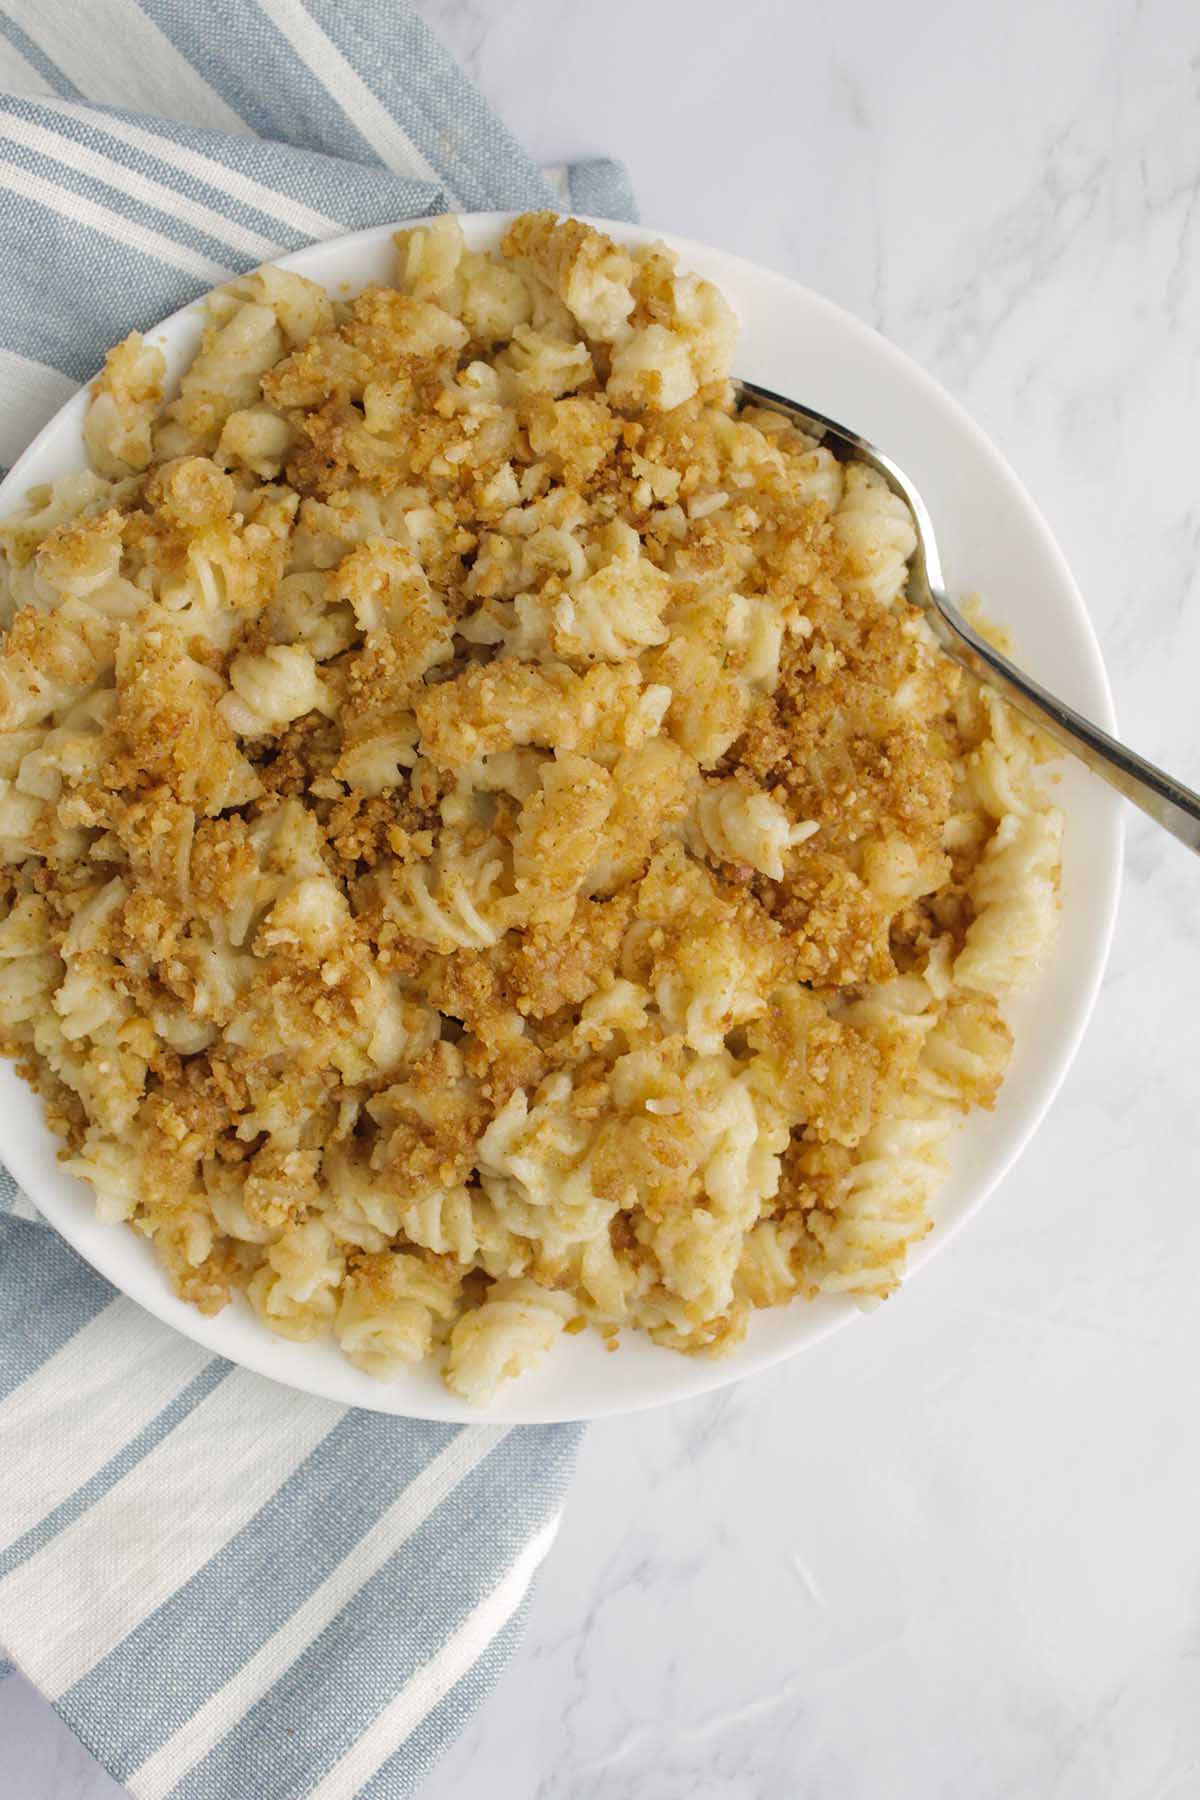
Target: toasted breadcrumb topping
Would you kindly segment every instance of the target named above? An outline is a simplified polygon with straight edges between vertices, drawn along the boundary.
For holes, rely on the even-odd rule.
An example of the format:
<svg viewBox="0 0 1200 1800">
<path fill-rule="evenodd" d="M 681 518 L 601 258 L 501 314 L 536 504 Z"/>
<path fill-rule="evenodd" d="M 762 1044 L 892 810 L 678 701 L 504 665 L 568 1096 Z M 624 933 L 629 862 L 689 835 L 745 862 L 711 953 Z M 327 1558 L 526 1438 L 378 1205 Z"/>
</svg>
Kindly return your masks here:
<svg viewBox="0 0 1200 1800">
<path fill-rule="evenodd" d="M 834 1290 L 871 1303 L 890 1291 L 924 1231 L 953 1119 L 994 1101 L 1012 1044 L 1001 1006 L 1041 955 L 1055 921 L 1060 822 L 1037 783 L 1038 744 L 943 657 L 904 593 L 913 522 L 878 476 L 733 396 L 735 319 L 722 294 L 659 246 L 629 249 L 575 220 L 540 212 L 515 220 L 495 252 L 469 250 L 453 217 L 397 234 L 395 279 L 339 301 L 298 275 L 266 266 L 211 295 L 202 348 L 172 388 L 160 353 L 135 333 L 110 353 L 86 415 L 89 470 L 37 491 L 0 529 L 0 1030 L 103 1214 L 151 1238 L 180 1295 L 210 1313 L 243 1291 L 269 1328 L 298 1340 L 332 1333 L 354 1363 L 382 1378 L 433 1355 L 455 1391 L 480 1404 L 564 1332 L 637 1326 L 675 1350 L 727 1352 L 754 1308 Z"/>
</svg>

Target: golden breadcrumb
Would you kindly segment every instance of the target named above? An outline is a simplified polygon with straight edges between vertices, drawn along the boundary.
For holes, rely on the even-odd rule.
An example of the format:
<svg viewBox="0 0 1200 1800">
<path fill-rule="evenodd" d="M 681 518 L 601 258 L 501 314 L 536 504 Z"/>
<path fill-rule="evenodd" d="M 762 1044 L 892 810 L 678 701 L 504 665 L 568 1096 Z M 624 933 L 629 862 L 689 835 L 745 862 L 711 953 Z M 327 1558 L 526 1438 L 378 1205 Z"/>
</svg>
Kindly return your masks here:
<svg viewBox="0 0 1200 1800">
<path fill-rule="evenodd" d="M 434 1355 L 454 1391 L 475 1402 L 589 1321 L 610 1349 L 626 1325 L 681 1351 L 727 1352 L 754 1308 L 823 1292 L 882 1298 L 924 1230 L 956 1115 L 994 1102 L 1012 1043 L 1001 1007 L 1050 937 L 1056 904 L 1059 822 L 1035 779 L 1040 745 L 942 656 L 904 592 L 913 523 L 877 475 L 832 454 L 769 411 L 737 408 L 730 379 L 737 325 L 723 296 L 660 246 L 628 249 L 578 221 L 540 212 L 514 221 L 496 252 L 469 250 L 453 217 L 397 234 L 395 279 L 339 300 L 292 272 L 263 267 L 213 294 L 201 350 L 171 388 L 161 354 L 135 334 L 111 352 L 93 388 L 85 435 L 92 469 L 40 490 L 0 530 L 0 1033 L 101 1209 L 151 1238 L 180 1295 L 210 1313 L 243 1292 L 268 1327 L 298 1341 L 331 1333 L 356 1365 L 381 1378 Z"/>
</svg>

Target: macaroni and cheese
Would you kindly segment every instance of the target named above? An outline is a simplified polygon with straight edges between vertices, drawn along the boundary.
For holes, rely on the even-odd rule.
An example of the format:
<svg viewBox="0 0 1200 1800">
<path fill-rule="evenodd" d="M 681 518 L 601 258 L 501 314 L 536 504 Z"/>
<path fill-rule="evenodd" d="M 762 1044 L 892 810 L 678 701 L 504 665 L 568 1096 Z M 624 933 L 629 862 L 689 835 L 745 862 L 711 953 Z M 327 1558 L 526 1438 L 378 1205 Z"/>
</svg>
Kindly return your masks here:
<svg viewBox="0 0 1200 1800">
<path fill-rule="evenodd" d="M 922 1234 L 955 1119 L 994 1100 L 1012 1044 L 1002 1006 L 1045 949 L 1057 911 L 1060 820 L 1038 784 L 1038 748 L 1019 721 L 942 657 L 904 590 L 913 523 L 879 476 L 732 397 L 735 319 L 721 294 L 658 246 L 629 250 L 575 221 L 537 213 L 516 220 L 495 254 L 469 250 L 453 216 L 397 234 L 394 282 L 342 301 L 298 275 L 266 266 L 211 295 L 202 347 L 169 396 L 160 351 L 135 334 L 110 353 L 86 414 L 87 469 L 39 490 L 0 529 L 0 1029 L 102 1213 L 151 1239 L 178 1293 L 208 1313 L 242 1292 L 270 1330 L 301 1341 L 330 1333 L 355 1365 L 383 1378 L 434 1354 L 454 1392 L 480 1404 L 567 1331 L 637 1327 L 678 1351 L 728 1351 L 756 1308 L 835 1290 L 870 1304 L 891 1291 Z"/>
</svg>

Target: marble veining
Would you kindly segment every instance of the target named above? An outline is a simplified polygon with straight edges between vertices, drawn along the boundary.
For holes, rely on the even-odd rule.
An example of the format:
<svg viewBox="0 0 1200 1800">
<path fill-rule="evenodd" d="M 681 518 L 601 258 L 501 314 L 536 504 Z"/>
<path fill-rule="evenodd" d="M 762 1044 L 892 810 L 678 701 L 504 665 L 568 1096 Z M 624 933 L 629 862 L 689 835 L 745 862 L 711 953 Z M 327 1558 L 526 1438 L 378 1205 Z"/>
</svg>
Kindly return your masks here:
<svg viewBox="0 0 1200 1800">
<path fill-rule="evenodd" d="M 1200 1264 L 1200 1124 L 1195 1113 L 1200 867 L 1178 846 L 1131 816 L 1126 889 L 1108 976 L 1079 1060 L 1037 1140 L 977 1222 L 905 1292 L 867 1322 L 733 1391 L 589 1431 L 564 1526 L 531 1606 L 527 1639 L 497 1692 L 426 1784 L 422 1800 L 1112 1800 L 1186 1800 L 1200 1792 L 1200 1444 L 1193 1421 L 1200 1334 L 1192 1271 Z M 624 156 L 649 223 L 719 243 L 797 276 L 883 329 L 966 403 L 1037 497 L 1089 600 L 1129 739 L 1200 785 L 1195 689 L 1200 637 L 1200 15 L 1177 0 L 1017 0 L 1006 8 L 853 0 L 825 10 L 778 0 L 610 0 L 602 10 L 550 0 L 417 0 L 422 11 L 532 152 L 547 163 L 587 152 Z M 16 1800 L 100 1800 L 119 1793 L 27 1686 L 0 1685 L 1 1793 Z"/>
</svg>

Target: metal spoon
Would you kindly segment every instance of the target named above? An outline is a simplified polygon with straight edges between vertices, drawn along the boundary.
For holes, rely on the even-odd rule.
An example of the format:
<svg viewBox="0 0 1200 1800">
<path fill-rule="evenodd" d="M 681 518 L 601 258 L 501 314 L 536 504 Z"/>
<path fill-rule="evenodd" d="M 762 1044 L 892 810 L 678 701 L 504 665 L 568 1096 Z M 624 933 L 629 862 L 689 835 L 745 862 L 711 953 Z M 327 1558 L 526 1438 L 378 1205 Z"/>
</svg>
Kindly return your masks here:
<svg viewBox="0 0 1200 1800">
<path fill-rule="evenodd" d="M 1019 670 L 975 631 L 946 595 L 932 521 L 918 490 L 904 472 L 875 446 L 843 426 L 758 385 L 744 381 L 735 384 L 741 400 L 782 414 L 810 435 L 822 440 L 836 456 L 860 460 L 876 470 L 909 508 L 915 524 L 918 544 L 909 564 L 908 599 L 923 609 L 942 649 L 965 669 L 1003 693 L 1006 699 L 1095 773 L 1194 851 L 1200 852 L 1200 796 L 1114 739 Z"/>
</svg>

